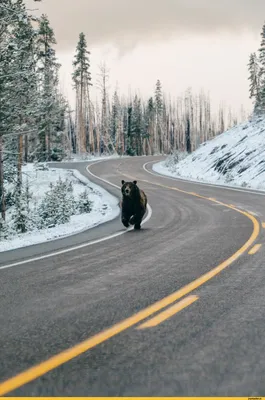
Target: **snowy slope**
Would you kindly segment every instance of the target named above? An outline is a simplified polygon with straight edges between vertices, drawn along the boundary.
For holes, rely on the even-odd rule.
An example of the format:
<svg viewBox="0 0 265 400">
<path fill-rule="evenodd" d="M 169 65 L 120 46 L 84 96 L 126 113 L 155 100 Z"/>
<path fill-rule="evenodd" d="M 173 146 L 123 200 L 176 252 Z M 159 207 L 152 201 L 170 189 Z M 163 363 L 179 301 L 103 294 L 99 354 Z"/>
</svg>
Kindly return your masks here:
<svg viewBox="0 0 265 400">
<path fill-rule="evenodd" d="M 259 118 L 239 125 L 227 131 L 214 139 L 203 144 L 194 152 L 178 162 L 176 162 L 176 157 L 170 156 L 164 161 L 153 165 L 153 170 L 164 175 L 198 181 L 223 185 L 245 187 L 254 189 L 265 190 L 265 119 Z"/>
<path fill-rule="evenodd" d="M 93 203 L 92 211 L 89 213 L 84 213 L 80 215 L 75 215 L 71 216 L 70 222 L 50 228 L 40 230 L 36 230 L 22 234 L 18 234 L 6 240 L 0 241 L 0 252 L 44 242 L 67 236 L 92 228 L 101 223 L 106 222 L 118 216 L 120 211 L 118 204 L 118 199 L 108 193 L 107 191 L 91 182 L 76 170 L 68 170 L 53 168 L 46 170 L 36 170 L 33 164 L 28 164 L 23 167 L 23 175 L 28 177 L 30 186 L 30 190 L 33 194 L 33 202 L 39 204 L 42 200 L 45 194 L 49 189 L 49 183 L 55 183 L 60 176 L 63 180 L 67 179 L 72 181 L 73 187 L 73 193 L 75 198 L 87 188 L 89 194 L 89 198 Z"/>
</svg>

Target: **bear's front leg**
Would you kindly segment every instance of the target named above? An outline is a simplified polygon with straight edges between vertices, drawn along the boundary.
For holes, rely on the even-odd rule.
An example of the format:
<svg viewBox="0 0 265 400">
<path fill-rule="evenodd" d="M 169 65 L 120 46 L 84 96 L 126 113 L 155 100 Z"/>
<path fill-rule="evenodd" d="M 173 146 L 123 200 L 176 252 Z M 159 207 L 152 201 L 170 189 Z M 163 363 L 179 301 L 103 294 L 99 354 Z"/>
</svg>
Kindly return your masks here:
<svg viewBox="0 0 265 400">
<path fill-rule="evenodd" d="M 129 225 L 129 220 L 125 217 L 123 215 L 122 220 L 122 222 L 125 227 L 128 228 L 130 224 Z"/>
</svg>

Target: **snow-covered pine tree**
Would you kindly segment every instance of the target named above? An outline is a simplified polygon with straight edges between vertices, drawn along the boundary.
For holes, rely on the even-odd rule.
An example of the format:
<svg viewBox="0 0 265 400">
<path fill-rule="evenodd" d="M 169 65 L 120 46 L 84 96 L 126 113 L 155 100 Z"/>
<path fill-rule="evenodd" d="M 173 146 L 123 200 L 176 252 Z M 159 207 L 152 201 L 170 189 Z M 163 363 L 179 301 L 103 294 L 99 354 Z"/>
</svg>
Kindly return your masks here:
<svg viewBox="0 0 265 400">
<path fill-rule="evenodd" d="M 8 239 L 10 232 L 10 228 L 7 222 L 0 216 L 0 242 L 6 239 Z"/>
<path fill-rule="evenodd" d="M 258 59 L 256 53 L 252 53 L 251 52 L 248 66 L 249 74 L 250 74 L 248 78 L 250 82 L 249 93 L 250 91 L 249 97 L 254 100 L 254 114 L 258 114 L 261 109 L 261 97 L 260 99 L 261 91 L 261 70 Z"/>
<path fill-rule="evenodd" d="M 78 206 L 77 208 L 80 214 L 85 213 L 90 213 L 92 209 L 92 206 L 93 202 L 89 200 L 89 195 L 87 189 L 79 195 L 77 204 Z"/>
<path fill-rule="evenodd" d="M 55 185 L 50 184 L 50 190 L 46 194 L 39 207 L 40 223 L 39 227 L 42 228 L 48 227 L 53 227 L 57 225 L 62 224 L 69 222 L 71 215 L 75 214 L 75 203 L 73 193 L 73 188 L 71 183 L 67 180 L 63 181 L 60 177 Z"/>
<path fill-rule="evenodd" d="M 51 182 L 49 186 L 51 188 L 46 192 L 45 196 L 38 207 L 37 214 L 39 214 L 40 219 L 39 220 L 39 224 L 38 228 L 42 229 L 47 227 L 47 228 L 56 226 L 58 213 L 57 214 L 58 204 L 58 199 L 54 194 L 54 186 Z"/>
<path fill-rule="evenodd" d="M 85 36 L 82 31 L 79 36 L 79 40 L 77 45 L 75 57 L 73 63 L 74 71 L 72 75 L 75 91 L 76 89 L 76 115 L 77 127 L 76 131 L 78 148 L 79 153 L 86 153 L 88 148 L 93 151 L 94 148 L 93 131 L 91 110 L 89 88 L 92 84 L 91 82 L 90 63 L 89 59 L 90 53 L 87 49 L 87 44 Z M 86 136 L 87 138 L 86 129 L 87 122 L 88 120 L 89 136 L 89 143 L 87 143 Z"/>
<path fill-rule="evenodd" d="M 259 50 L 260 71 L 259 71 L 260 91 L 260 97 L 257 111 L 260 113 L 264 114 L 265 112 L 265 23 L 262 28 L 261 37 L 261 44 Z"/>
<path fill-rule="evenodd" d="M 3 170 L 3 163 L 8 171 L 11 163 L 15 161 L 18 171 L 18 175 L 19 189 L 21 184 L 21 171 L 23 144 L 23 133 L 30 128 L 30 117 L 34 100 L 34 60 L 33 49 L 34 33 L 31 23 L 31 19 L 27 13 L 23 0 L 4 0 L 0 6 L 0 17 L 1 21 L 0 36 L 0 193 L 2 214 L 5 213 L 3 182 L 7 175 Z M 19 137 L 19 147 L 18 144 L 17 137 Z M 16 156 L 19 155 L 18 162 Z"/>
<path fill-rule="evenodd" d="M 126 142 L 125 140 L 126 146 L 126 154 L 132 156 L 133 156 L 137 153 L 136 152 L 133 142 L 132 128 L 133 112 L 133 107 L 131 101 L 127 104 L 126 109 L 126 128 L 127 126 L 126 135 Z"/>
<path fill-rule="evenodd" d="M 6 122 L 8 110 L 7 98 L 8 72 L 8 65 L 9 61 L 7 57 L 7 43 L 9 35 L 9 30 L 12 25 L 12 16 L 14 11 L 11 7 L 10 0 L 3 0 L 0 5 L 0 71 L 0 205 L 1 217 L 3 221 L 2 226 L 5 220 L 6 207 L 5 203 L 4 180 L 4 163 L 3 158 L 4 142 L 3 138 L 6 131 Z"/>
<path fill-rule="evenodd" d="M 9 91 L 10 99 L 9 103 L 10 111 L 10 118 L 12 122 L 12 134 L 18 133 L 18 191 L 22 183 L 22 170 L 23 148 L 25 133 L 29 131 L 33 127 L 31 123 L 35 120 L 36 114 L 36 103 L 38 98 L 37 87 L 36 63 L 34 41 L 35 37 L 35 33 L 32 27 L 31 21 L 24 7 L 21 13 L 20 18 L 13 31 L 13 35 L 9 42 L 9 50 L 11 53 L 10 57 L 12 60 L 9 65 L 9 71 L 11 75 Z"/>
<path fill-rule="evenodd" d="M 51 160 L 52 146 L 58 133 L 57 129 L 58 125 L 58 119 L 62 113 L 65 114 L 65 104 L 60 101 L 60 97 L 58 85 L 58 73 L 60 66 L 57 60 L 54 46 L 56 42 L 53 29 L 51 27 L 47 15 L 43 15 L 40 17 L 36 43 L 38 51 L 37 57 L 38 65 L 38 71 L 40 84 L 39 87 L 39 100 L 38 104 L 39 110 L 38 126 L 39 132 L 39 146 L 37 150 L 37 157 L 39 161 L 44 161 Z"/>
<path fill-rule="evenodd" d="M 75 214 L 75 203 L 73 193 L 73 187 L 71 181 L 66 180 L 62 181 L 60 177 L 55 188 L 55 194 L 58 200 L 57 220 L 57 224 L 63 224 L 69 222 L 72 215 Z"/>
<path fill-rule="evenodd" d="M 24 233 L 27 232 L 28 213 L 27 204 L 27 200 L 25 194 L 21 191 L 16 191 L 15 196 L 15 208 L 14 212 L 12 216 L 14 230 L 20 233 Z"/>
</svg>

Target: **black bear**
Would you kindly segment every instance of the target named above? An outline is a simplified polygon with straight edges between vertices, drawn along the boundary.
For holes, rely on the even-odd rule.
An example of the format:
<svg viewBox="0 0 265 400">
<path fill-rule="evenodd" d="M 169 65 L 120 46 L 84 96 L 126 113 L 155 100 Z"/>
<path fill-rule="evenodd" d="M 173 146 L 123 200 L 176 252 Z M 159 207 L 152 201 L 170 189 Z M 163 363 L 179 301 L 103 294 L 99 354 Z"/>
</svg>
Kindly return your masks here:
<svg viewBox="0 0 265 400">
<path fill-rule="evenodd" d="M 126 182 L 123 180 L 121 181 L 122 185 L 121 190 L 122 194 L 121 207 L 122 213 L 121 218 L 122 222 L 125 227 L 129 227 L 129 225 L 134 225 L 134 229 L 141 229 L 141 223 L 147 207 L 147 197 L 145 193 L 137 186 L 137 181 L 130 182 Z"/>
</svg>

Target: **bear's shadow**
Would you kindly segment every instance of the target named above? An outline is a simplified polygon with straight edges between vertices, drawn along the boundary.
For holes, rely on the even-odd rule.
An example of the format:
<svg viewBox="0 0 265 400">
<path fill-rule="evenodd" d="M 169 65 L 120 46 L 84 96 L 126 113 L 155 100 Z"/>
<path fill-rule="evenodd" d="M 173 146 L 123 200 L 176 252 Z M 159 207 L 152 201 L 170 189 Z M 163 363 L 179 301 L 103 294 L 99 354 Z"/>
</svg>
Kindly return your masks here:
<svg viewBox="0 0 265 400">
<path fill-rule="evenodd" d="M 137 230 L 133 229 L 128 231 L 127 233 L 130 234 L 138 234 L 142 232 L 149 231 L 152 229 L 148 228 L 144 228 L 142 226 L 140 230 Z"/>
</svg>

